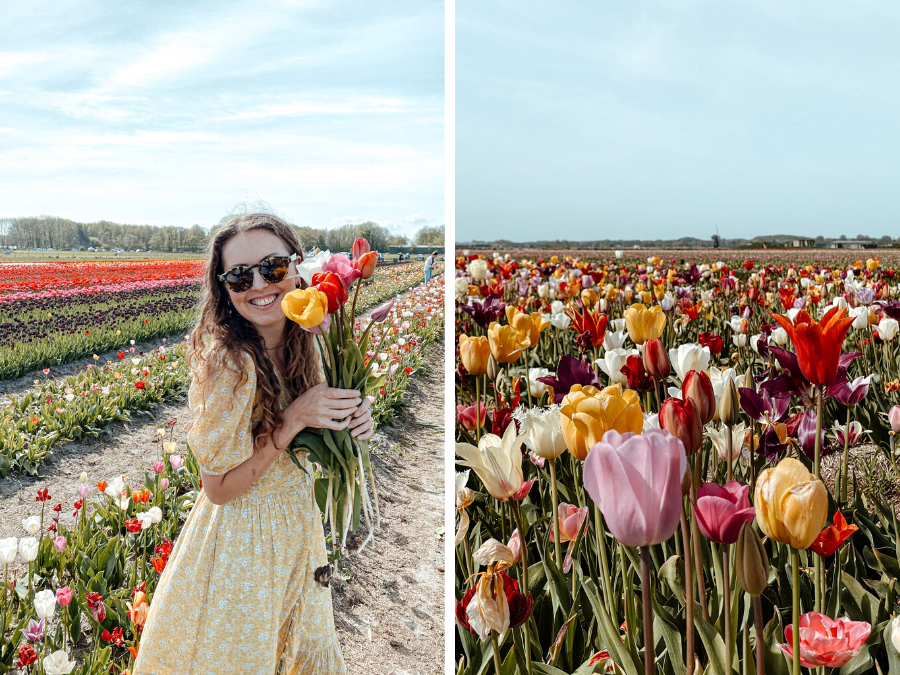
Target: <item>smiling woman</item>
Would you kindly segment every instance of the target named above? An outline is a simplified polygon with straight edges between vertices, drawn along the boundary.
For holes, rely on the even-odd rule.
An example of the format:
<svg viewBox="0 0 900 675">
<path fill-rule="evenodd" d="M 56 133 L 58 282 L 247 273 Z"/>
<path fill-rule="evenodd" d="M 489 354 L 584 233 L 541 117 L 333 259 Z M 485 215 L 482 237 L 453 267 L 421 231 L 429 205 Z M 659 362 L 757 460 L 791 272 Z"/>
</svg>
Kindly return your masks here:
<svg viewBox="0 0 900 675">
<path fill-rule="evenodd" d="M 292 228 L 277 217 L 265 214 L 249 214 L 232 219 L 216 232 L 211 243 L 199 321 L 191 336 L 191 408 L 199 413 L 187 440 L 200 465 L 203 487 L 154 594 L 133 675 L 224 672 L 344 673 L 345 669 L 335 633 L 330 590 L 317 579 L 317 571 L 327 566 L 323 528 L 313 496 L 312 468 L 305 456 L 298 459 L 305 471 L 296 469 L 283 450 L 303 428 L 349 429 L 354 437 L 367 440 L 372 434 L 371 413 L 358 391 L 326 387 L 311 334 L 286 318 L 280 300 L 302 285 L 295 267 L 303 249 Z M 264 581 L 253 585 L 246 581 L 254 573 L 264 573 Z M 179 626 L 177 637 L 169 628 Z"/>
</svg>

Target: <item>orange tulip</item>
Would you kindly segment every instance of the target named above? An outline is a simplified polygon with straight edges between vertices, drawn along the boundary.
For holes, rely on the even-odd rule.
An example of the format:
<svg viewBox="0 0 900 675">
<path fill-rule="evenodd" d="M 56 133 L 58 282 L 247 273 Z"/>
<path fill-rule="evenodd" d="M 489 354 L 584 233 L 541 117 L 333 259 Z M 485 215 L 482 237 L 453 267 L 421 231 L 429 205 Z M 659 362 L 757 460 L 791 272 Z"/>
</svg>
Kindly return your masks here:
<svg viewBox="0 0 900 675">
<path fill-rule="evenodd" d="M 486 372 L 489 357 L 491 352 L 488 338 L 483 336 L 473 337 L 462 334 L 459 339 L 459 345 L 460 359 L 466 369 L 470 374 L 477 375 L 485 374 Z"/>
<path fill-rule="evenodd" d="M 854 532 L 858 530 L 857 525 L 849 525 L 839 510 L 835 514 L 833 519 L 834 525 L 829 526 L 822 530 L 814 542 L 810 545 L 809 549 L 821 556 L 826 557 L 835 553 Z"/>
<path fill-rule="evenodd" d="M 793 323 L 784 315 L 772 314 L 773 318 L 786 330 L 794 345 L 802 374 L 812 383 L 821 386 L 827 386 L 836 377 L 843 342 L 853 322 L 853 317 L 847 317 L 845 308 L 832 307 L 819 322 L 814 321 L 805 310 L 800 310 Z"/>
<path fill-rule="evenodd" d="M 608 321 L 607 315 L 585 309 L 580 313 L 570 307 L 566 309 L 566 314 L 572 319 L 572 325 L 579 334 L 590 333 L 592 347 L 598 348 L 602 345 L 606 332 Z"/>
</svg>

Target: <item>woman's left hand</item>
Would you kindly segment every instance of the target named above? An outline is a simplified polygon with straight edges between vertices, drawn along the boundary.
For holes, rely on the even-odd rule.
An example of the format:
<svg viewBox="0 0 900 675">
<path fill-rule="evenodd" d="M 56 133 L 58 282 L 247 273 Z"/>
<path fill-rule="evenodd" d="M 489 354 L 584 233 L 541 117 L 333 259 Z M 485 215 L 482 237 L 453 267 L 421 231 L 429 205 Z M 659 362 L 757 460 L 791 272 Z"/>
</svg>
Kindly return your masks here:
<svg viewBox="0 0 900 675">
<path fill-rule="evenodd" d="M 353 415 L 349 425 L 351 436 L 360 440 L 367 440 L 373 436 L 374 432 L 374 421 L 371 414 L 370 407 L 373 399 L 367 395 L 364 399 Z"/>
</svg>

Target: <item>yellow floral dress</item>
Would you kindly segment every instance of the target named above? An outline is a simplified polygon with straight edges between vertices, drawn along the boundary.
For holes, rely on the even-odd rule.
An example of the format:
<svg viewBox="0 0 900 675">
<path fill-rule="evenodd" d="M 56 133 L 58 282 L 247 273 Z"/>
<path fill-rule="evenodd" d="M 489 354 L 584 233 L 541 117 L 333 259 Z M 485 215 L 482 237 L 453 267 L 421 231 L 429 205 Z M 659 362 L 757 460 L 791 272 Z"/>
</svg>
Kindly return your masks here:
<svg viewBox="0 0 900 675">
<path fill-rule="evenodd" d="M 322 521 L 314 499 L 312 477 L 297 468 L 284 453 L 243 495 L 223 506 L 213 505 L 202 491 L 189 516 L 154 593 L 133 675 L 275 675 L 346 673 L 335 630 L 330 589 L 314 580 L 316 569 L 327 564 Z M 252 457 L 252 424 L 260 417 L 253 412 L 256 378 L 252 358 L 244 353 L 249 379 L 234 392 L 239 377 L 232 364 L 218 370 L 208 390 L 205 408 L 195 381 L 189 391 L 189 405 L 198 416 L 188 436 L 190 447 L 206 474 L 221 475 Z M 282 395 L 282 408 L 289 401 Z"/>
</svg>

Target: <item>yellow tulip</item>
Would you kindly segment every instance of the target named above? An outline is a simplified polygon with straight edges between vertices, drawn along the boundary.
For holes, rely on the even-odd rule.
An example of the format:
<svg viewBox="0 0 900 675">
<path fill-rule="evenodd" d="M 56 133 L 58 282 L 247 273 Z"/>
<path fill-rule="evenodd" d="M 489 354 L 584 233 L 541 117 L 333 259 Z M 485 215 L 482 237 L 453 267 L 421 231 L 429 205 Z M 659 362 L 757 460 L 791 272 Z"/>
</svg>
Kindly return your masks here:
<svg viewBox="0 0 900 675">
<path fill-rule="evenodd" d="M 308 329 L 318 327 L 328 314 L 328 298 L 326 294 L 313 287 L 303 289 L 297 289 L 288 293 L 282 300 L 281 307 L 286 317 L 303 327 Z"/>
<path fill-rule="evenodd" d="M 661 301 L 665 296 L 665 286 L 661 284 L 657 285 L 654 285 L 653 293 L 657 301 Z"/>
<path fill-rule="evenodd" d="M 459 345 L 460 359 L 466 369 L 470 374 L 477 375 L 485 374 L 487 371 L 487 365 L 490 354 L 490 349 L 488 338 L 483 336 L 471 337 L 461 334 L 459 340 Z"/>
<path fill-rule="evenodd" d="M 643 418 L 637 394 L 629 388 L 623 392 L 620 385 L 613 385 L 600 390 L 590 385 L 583 387 L 577 383 L 564 398 L 560 412 L 560 424 L 567 447 L 572 455 L 580 460 L 584 460 L 593 446 L 601 440 L 606 431 L 613 429 L 621 433 L 631 432 L 639 434 L 643 427 Z"/>
<path fill-rule="evenodd" d="M 558 256 L 554 255 L 555 256 L 551 256 L 550 261 L 553 264 L 558 264 Z"/>
<path fill-rule="evenodd" d="M 866 260 L 866 266 L 868 270 L 873 272 L 877 270 L 879 266 L 879 258 L 870 259 L 872 258 Z"/>
<path fill-rule="evenodd" d="M 828 512 L 828 496 L 824 484 L 807 470 L 801 462 L 789 457 L 784 459 L 775 467 L 764 470 L 758 478 L 754 497 L 757 519 L 762 531 L 773 540 L 788 544 L 798 550 L 805 550 L 814 542 L 826 523 Z"/>
<path fill-rule="evenodd" d="M 489 327 L 488 332 L 488 337 L 490 350 L 495 359 L 499 363 L 513 363 L 517 361 L 523 350 L 519 343 L 519 338 L 517 332 L 512 326 L 506 325 L 501 325 L 496 322 L 492 322 Z"/>
<path fill-rule="evenodd" d="M 548 327 L 551 323 L 543 321 L 541 314 L 536 312 L 529 315 L 521 312 L 512 317 L 511 324 L 517 333 L 520 345 L 524 348 L 532 347 L 536 347 L 540 336 L 541 331 Z"/>
<path fill-rule="evenodd" d="M 595 290 L 591 288 L 582 290 L 581 295 L 581 299 L 585 306 L 589 308 L 594 306 L 598 300 L 598 296 Z"/>
<path fill-rule="evenodd" d="M 630 337 L 635 344 L 642 344 L 648 340 L 657 338 L 661 335 L 666 322 L 666 317 L 661 307 L 657 305 L 648 309 L 644 304 L 633 304 L 625 311 L 626 326 Z"/>
</svg>

